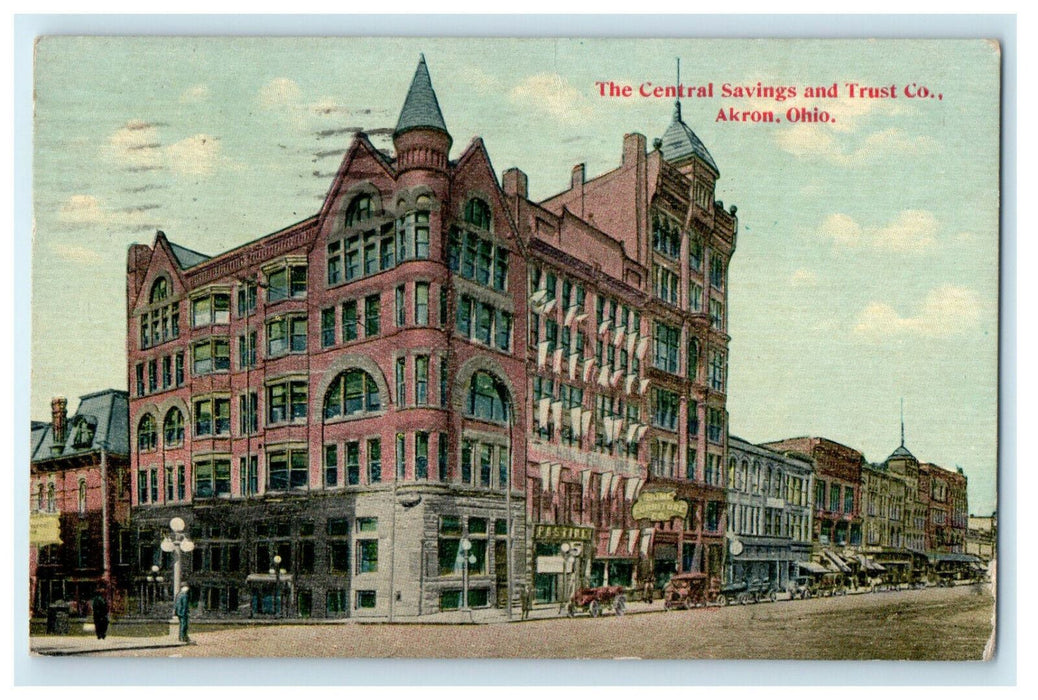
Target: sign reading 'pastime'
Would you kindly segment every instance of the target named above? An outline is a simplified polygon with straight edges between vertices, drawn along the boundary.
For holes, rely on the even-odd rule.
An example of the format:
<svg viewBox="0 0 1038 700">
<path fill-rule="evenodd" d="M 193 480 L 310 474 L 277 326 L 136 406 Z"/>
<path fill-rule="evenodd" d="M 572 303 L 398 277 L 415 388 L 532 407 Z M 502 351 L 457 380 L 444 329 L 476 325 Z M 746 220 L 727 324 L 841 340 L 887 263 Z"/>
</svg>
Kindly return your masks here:
<svg viewBox="0 0 1038 700">
<path fill-rule="evenodd" d="M 676 500 L 676 490 L 642 492 L 632 507 L 632 518 L 636 520 L 668 521 L 674 518 L 686 518 L 688 511 L 688 502 L 683 500 Z"/>
</svg>

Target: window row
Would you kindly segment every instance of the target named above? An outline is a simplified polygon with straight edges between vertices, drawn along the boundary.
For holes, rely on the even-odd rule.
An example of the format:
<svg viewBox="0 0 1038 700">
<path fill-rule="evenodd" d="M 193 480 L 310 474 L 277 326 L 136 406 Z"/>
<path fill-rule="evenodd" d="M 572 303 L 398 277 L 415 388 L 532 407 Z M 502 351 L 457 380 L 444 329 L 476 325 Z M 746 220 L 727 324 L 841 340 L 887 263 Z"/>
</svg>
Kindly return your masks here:
<svg viewBox="0 0 1038 700">
<path fill-rule="evenodd" d="M 474 232 L 451 229 L 448 237 L 447 260 L 450 269 L 462 277 L 502 292 L 506 291 L 509 265 L 509 251 L 507 247 L 497 244 Z"/>
<path fill-rule="evenodd" d="M 177 353 L 159 358 L 155 358 L 135 365 L 135 384 L 136 396 L 141 396 L 182 386 L 185 382 L 184 359 L 184 352 Z"/>
<path fill-rule="evenodd" d="M 456 312 L 456 331 L 464 337 L 505 352 L 510 351 L 513 323 L 512 314 L 487 303 L 476 300 L 467 295 L 463 294 L 459 296 Z"/>
</svg>

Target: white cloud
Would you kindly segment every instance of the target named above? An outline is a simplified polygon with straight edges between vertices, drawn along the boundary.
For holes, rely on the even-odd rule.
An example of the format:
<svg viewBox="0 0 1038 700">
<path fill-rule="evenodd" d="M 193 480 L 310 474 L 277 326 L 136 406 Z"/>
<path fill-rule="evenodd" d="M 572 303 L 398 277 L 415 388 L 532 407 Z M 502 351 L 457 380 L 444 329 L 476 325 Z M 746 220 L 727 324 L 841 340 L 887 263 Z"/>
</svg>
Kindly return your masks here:
<svg viewBox="0 0 1038 700">
<path fill-rule="evenodd" d="M 981 317 L 980 301 L 977 293 L 966 287 L 945 285 L 929 291 L 915 316 L 900 316 L 896 310 L 888 304 L 876 302 L 868 304 L 858 316 L 854 331 L 860 336 L 873 340 L 882 340 L 893 336 L 908 335 L 937 338 L 949 337 L 970 329 Z"/>
<path fill-rule="evenodd" d="M 208 86 L 204 84 L 201 84 L 190 87 L 181 94 L 180 98 L 180 102 L 185 103 L 192 103 L 201 102 L 207 100 L 210 94 L 210 91 Z"/>
<path fill-rule="evenodd" d="M 70 245 L 58 243 L 53 243 L 50 247 L 54 255 L 67 262 L 79 265 L 96 265 L 104 262 L 105 258 L 99 252 L 80 246 Z"/>
<path fill-rule="evenodd" d="M 261 106 L 271 109 L 286 106 L 290 107 L 298 105 L 301 95 L 301 90 L 297 83 L 287 78 L 281 77 L 274 79 L 262 86 L 258 94 L 258 100 Z"/>
<path fill-rule="evenodd" d="M 132 170 L 168 170 L 178 174 L 194 176 L 211 175 L 218 167 L 233 165 L 223 157 L 219 139 L 209 134 L 197 134 L 168 145 L 164 144 L 158 125 L 136 120 L 132 120 L 114 132 L 109 138 L 105 154 L 119 166 Z"/>
<path fill-rule="evenodd" d="M 935 245 L 938 226 L 937 218 L 932 212 L 924 210 L 902 210 L 886 226 L 874 227 L 864 227 L 847 214 L 835 213 L 826 218 L 817 231 L 820 237 L 831 239 L 837 245 L 849 247 L 865 246 L 877 249 L 898 252 L 920 252 Z"/>
<path fill-rule="evenodd" d="M 818 282 L 818 276 L 814 271 L 802 268 L 797 270 L 791 275 L 790 282 L 793 286 L 815 286 Z"/>
<path fill-rule="evenodd" d="M 591 112 L 590 106 L 582 93 L 567 82 L 565 78 L 557 74 L 541 73 L 526 78 L 510 91 L 510 98 L 513 103 L 528 108 L 538 109 L 562 121 L 573 122 L 587 118 Z"/>
<path fill-rule="evenodd" d="M 147 210 L 141 209 L 113 209 L 97 197 L 87 194 L 77 194 L 69 197 L 62 203 L 58 210 L 57 215 L 58 220 L 64 224 L 77 227 L 134 227 L 147 223 Z M 74 246 L 65 246 L 65 253 L 69 255 L 75 255 Z"/>
<path fill-rule="evenodd" d="M 169 166 L 179 173 L 191 175 L 207 175 L 212 173 L 219 162 L 221 149 L 218 140 L 211 136 L 204 134 L 197 134 L 173 144 L 166 148 L 166 154 Z"/>
<path fill-rule="evenodd" d="M 120 163 L 128 167 L 146 168 L 153 167 L 160 167 L 162 158 L 161 145 L 158 129 L 155 125 L 138 120 L 131 120 L 122 127 L 116 130 L 109 138 L 108 143 L 109 153 Z"/>
</svg>

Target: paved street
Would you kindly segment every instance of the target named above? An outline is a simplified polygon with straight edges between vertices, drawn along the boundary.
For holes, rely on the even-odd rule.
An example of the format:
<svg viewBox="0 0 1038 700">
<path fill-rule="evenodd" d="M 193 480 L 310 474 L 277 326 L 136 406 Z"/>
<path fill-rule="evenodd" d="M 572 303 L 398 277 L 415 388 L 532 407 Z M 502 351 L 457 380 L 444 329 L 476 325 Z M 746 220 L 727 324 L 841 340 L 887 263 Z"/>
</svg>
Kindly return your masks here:
<svg viewBox="0 0 1038 700">
<path fill-rule="evenodd" d="M 420 655 L 443 658 L 502 657 L 804 659 L 898 659 L 957 660 L 982 658 L 990 634 L 993 598 L 987 586 L 962 586 L 950 589 L 936 588 L 742 606 L 615 616 L 541 619 L 515 624 L 438 625 L 341 623 L 316 625 L 252 626 L 210 631 L 192 630 L 195 646 L 113 651 L 105 656 L 164 657 L 228 656 L 413 657 Z"/>
</svg>

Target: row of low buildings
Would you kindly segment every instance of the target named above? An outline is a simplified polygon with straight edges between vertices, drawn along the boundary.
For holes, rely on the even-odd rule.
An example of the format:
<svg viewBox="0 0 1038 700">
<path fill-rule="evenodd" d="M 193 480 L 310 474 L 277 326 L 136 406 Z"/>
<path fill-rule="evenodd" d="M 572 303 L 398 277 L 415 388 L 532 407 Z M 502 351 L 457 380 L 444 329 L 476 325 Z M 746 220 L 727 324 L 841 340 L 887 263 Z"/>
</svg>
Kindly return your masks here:
<svg viewBox="0 0 1038 700">
<path fill-rule="evenodd" d="M 84 600 L 103 582 L 123 611 L 149 615 L 168 607 L 171 555 L 160 546 L 172 518 L 182 518 L 194 547 L 182 564 L 202 613 L 211 616 L 394 617 L 505 603 L 521 582 L 542 602 L 563 599 L 575 584 L 639 586 L 684 571 L 704 571 L 714 589 L 742 575 L 785 582 L 828 549 L 867 553 L 878 563 L 889 552 L 960 552 L 966 525 L 965 477 L 917 461 L 902 447 L 881 465 L 869 465 L 857 451 L 817 437 L 755 446 L 728 435 L 728 265 L 736 245 L 736 209 L 713 199 L 718 166 L 675 108 L 671 125 L 650 149 L 640 133 L 625 136 L 618 167 L 592 179 L 577 165 L 567 190 L 541 202 L 530 200 L 526 174 L 510 168 L 499 183 L 480 138 L 450 160 L 451 141 L 424 60 L 420 61 L 393 135 L 394 154 L 383 153 L 359 133 L 348 150 L 318 214 L 212 258 L 174 244 L 160 231 L 152 246 L 131 245 L 127 262 L 128 392 L 110 391 L 84 398 L 70 421 L 64 403 L 54 402 L 51 423 L 32 424 L 33 600 L 37 611 L 58 599 Z"/>
</svg>

